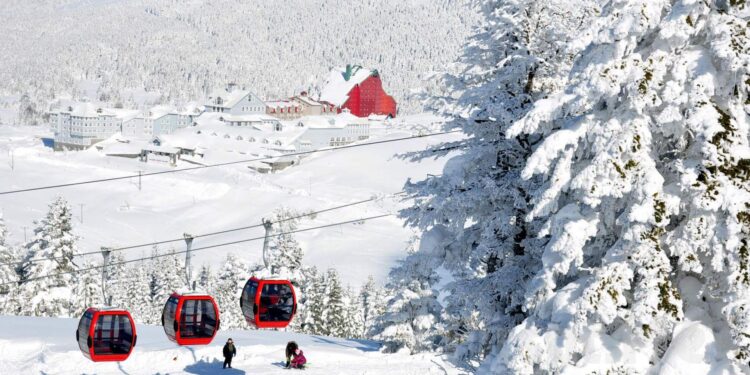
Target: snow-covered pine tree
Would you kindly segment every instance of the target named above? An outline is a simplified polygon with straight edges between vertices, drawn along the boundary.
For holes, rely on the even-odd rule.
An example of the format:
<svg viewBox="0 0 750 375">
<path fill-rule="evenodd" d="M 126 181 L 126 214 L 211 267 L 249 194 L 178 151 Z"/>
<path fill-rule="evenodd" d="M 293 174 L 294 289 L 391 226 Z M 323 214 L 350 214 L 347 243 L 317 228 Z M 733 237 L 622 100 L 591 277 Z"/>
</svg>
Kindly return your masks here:
<svg viewBox="0 0 750 375">
<path fill-rule="evenodd" d="M 15 249 L 7 242 L 8 232 L 2 215 L 0 212 L 0 307 L 7 294 L 17 285 L 11 283 L 18 280 L 19 276 L 16 270 L 16 265 L 12 263 L 19 261 Z"/>
<path fill-rule="evenodd" d="M 303 309 L 298 308 L 298 313 L 292 323 L 292 328 L 296 331 L 308 334 L 322 334 L 326 331 L 327 323 L 324 316 L 327 300 L 325 290 L 326 282 L 322 273 L 318 272 L 317 268 L 311 267 L 307 274 L 307 286 L 304 295 L 305 300 Z"/>
<path fill-rule="evenodd" d="M 300 213 L 296 211 L 283 207 L 275 210 L 273 222 L 273 236 L 269 248 L 269 264 L 272 274 L 288 279 L 296 285 L 300 283 L 304 278 L 302 274 L 303 269 L 302 264 L 304 253 L 300 245 L 291 232 L 298 229 L 299 219 Z"/>
<path fill-rule="evenodd" d="M 325 330 L 319 334 L 337 337 L 347 337 L 347 311 L 345 291 L 341 283 L 338 272 L 335 269 L 331 268 L 327 271 L 325 280 L 326 286 L 326 294 L 327 300 L 324 309 L 323 318 L 326 324 Z"/>
<path fill-rule="evenodd" d="M 113 252 L 110 257 L 109 262 L 109 266 L 107 272 L 106 289 L 106 294 L 110 301 L 104 301 L 105 304 L 115 307 L 123 307 L 127 302 L 127 288 L 133 277 L 128 271 L 126 267 L 124 255 L 120 252 Z"/>
<path fill-rule="evenodd" d="M 90 307 L 101 307 L 105 305 L 102 291 L 101 276 L 101 269 L 88 269 L 102 265 L 92 262 L 84 262 L 81 268 L 82 270 L 77 273 L 77 282 L 74 287 L 74 292 L 76 296 L 77 305 L 72 308 L 71 314 L 75 317 L 82 315 L 85 310 Z"/>
<path fill-rule="evenodd" d="M 390 294 L 383 313 L 376 319 L 370 333 L 375 338 L 384 342 L 384 351 L 393 352 L 405 349 L 412 353 L 420 351 L 436 349 L 444 333 L 444 326 L 441 315 L 442 307 L 437 299 L 437 292 L 432 288 L 439 280 L 436 270 L 442 261 L 442 251 L 445 241 L 443 237 L 445 230 L 441 227 L 436 227 L 425 233 L 421 239 L 411 244 L 408 250 L 409 254 L 398 266 L 391 270 L 387 287 Z"/>
<path fill-rule="evenodd" d="M 449 231 L 444 264 L 457 280 L 451 285 L 446 314 L 469 323 L 468 306 L 477 307 L 477 318 L 455 351 L 458 359 L 483 362 L 477 373 L 646 372 L 676 365 L 676 358 L 688 354 L 728 373 L 747 372 L 750 325 L 747 254 L 748 219 L 748 108 L 750 92 L 747 22 L 750 12 L 744 1 L 664 1 L 618 0 L 600 4 L 565 1 L 481 1 L 487 23 L 465 54 L 466 73 L 451 77 L 458 97 L 437 98 L 477 145 L 447 163 L 444 174 L 408 188 L 424 197 L 409 215 L 411 222 L 425 228 L 442 225 Z M 683 371 L 700 372 L 700 362 Z M 531 29 L 541 24 L 552 33 Z"/>
<path fill-rule="evenodd" d="M 449 160 L 443 174 L 405 187 L 418 198 L 414 208 L 404 212 L 411 224 L 420 227 L 433 244 L 423 245 L 456 280 L 447 286 L 443 318 L 447 329 L 444 346 L 460 364 L 473 367 L 499 350 L 510 330 L 526 317 L 524 309 L 526 282 L 541 266 L 537 250 L 547 239 L 532 237 L 540 223 L 524 221 L 531 208 L 529 191 L 542 182 L 538 179 L 522 180 L 520 176 L 525 161 L 538 140 L 534 137 L 506 138 L 507 129 L 531 109 L 534 101 L 562 88 L 575 55 L 583 47 L 580 41 L 591 37 L 583 32 L 599 9 L 595 1 L 577 1 L 484 0 L 475 2 L 485 20 L 463 54 L 461 71 L 444 76 L 448 95 L 432 98 L 432 107 L 453 119 L 446 127 L 462 129 L 469 136 L 468 140 L 439 146 L 443 148 L 454 146 L 466 147 L 466 152 Z M 435 157 L 431 149 L 424 157 Z"/>
<path fill-rule="evenodd" d="M 204 263 L 201 268 L 197 276 L 196 282 L 196 286 L 198 290 L 202 290 L 211 293 L 213 293 L 216 287 L 216 278 L 214 274 L 210 265 Z"/>
<path fill-rule="evenodd" d="M 128 309 L 135 320 L 141 323 L 148 323 L 152 324 L 157 323 L 158 324 L 165 301 L 160 305 L 154 306 L 151 294 L 151 276 L 150 276 L 147 261 L 138 262 L 127 268 L 128 274 L 130 277 L 124 285 L 124 299 L 120 307 Z"/>
<path fill-rule="evenodd" d="M 184 291 L 186 288 L 186 283 L 184 263 L 180 259 L 173 248 L 166 253 L 160 253 L 157 247 L 154 247 L 152 253 L 153 258 L 148 262 L 149 266 L 147 267 L 150 274 L 150 281 L 151 309 L 150 316 L 146 319 L 150 323 L 160 323 L 161 315 L 164 305 L 171 294 L 176 291 Z"/>
<path fill-rule="evenodd" d="M 722 354 L 702 360 L 730 371 L 748 371 L 747 362 L 750 357 L 750 302 L 747 247 L 750 224 L 748 209 L 750 205 L 748 123 L 750 88 L 750 36 L 747 32 L 748 9 L 744 1 L 682 1 L 676 4 L 665 1 L 616 1 L 603 8 L 592 27 L 593 39 L 577 58 L 565 90 L 536 103 L 533 110 L 509 129 L 508 136 L 540 138 L 521 175 L 526 179 L 541 178 L 546 182 L 532 191 L 534 208 L 525 219 L 544 218 L 550 225 L 538 234 L 550 237 L 541 257 L 544 267 L 536 273 L 527 289 L 525 308 L 534 313 L 511 334 L 493 368 L 529 372 L 536 368 L 557 372 L 578 361 L 582 368 L 592 359 L 585 342 L 619 340 L 618 348 L 607 347 L 595 355 L 629 371 L 646 372 L 653 366 L 672 362 L 686 339 L 700 351 L 717 350 Z M 548 345 L 553 339 L 571 343 L 563 347 Z M 709 335 L 699 342 L 695 338 L 697 334 Z"/>
<path fill-rule="evenodd" d="M 71 208 L 62 197 L 58 197 L 49 206 L 49 210 L 45 217 L 36 223 L 33 239 L 25 245 L 26 254 L 20 269 L 22 279 L 20 299 L 25 301 L 21 307 L 22 315 L 67 317 L 72 316 L 77 309 L 76 294 L 74 293 L 75 285 L 78 281 L 78 275 L 74 273 L 78 268 L 72 259 L 77 252 L 76 243 L 78 237 L 73 233 Z"/>
<path fill-rule="evenodd" d="M 363 311 L 363 307 L 359 300 L 358 295 L 350 286 L 345 289 L 345 312 L 346 316 L 344 322 L 344 329 L 346 333 L 343 337 L 350 338 L 362 338 L 364 329 Z"/>
<path fill-rule="evenodd" d="M 214 295 L 220 308 L 221 320 L 221 328 L 224 329 L 246 327 L 245 320 L 239 304 L 242 289 L 250 276 L 248 264 L 244 261 L 233 254 L 229 253 L 220 269 L 216 279 L 216 287 Z"/>
<path fill-rule="evenodd" d="M 365 338 L 369 337 L 372 329 L 377 318 L 381 316 L 385 311 L 386 298 L 384 289 L 376 284 L 374 277 L 370 275 L 367 280 L 367 281 L 362 287 L 359 294 L 359 303 L 361 307 L 362 331 L 360 332 L 360 336 Z"/>
</svg>

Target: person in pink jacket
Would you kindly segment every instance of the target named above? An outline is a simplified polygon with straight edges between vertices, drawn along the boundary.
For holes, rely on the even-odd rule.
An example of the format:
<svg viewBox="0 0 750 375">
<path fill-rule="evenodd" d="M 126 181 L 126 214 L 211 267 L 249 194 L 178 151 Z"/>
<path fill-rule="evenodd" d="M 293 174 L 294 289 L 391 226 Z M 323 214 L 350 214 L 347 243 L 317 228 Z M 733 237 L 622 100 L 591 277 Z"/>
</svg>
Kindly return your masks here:
<svg viewBox="0 0 750 375">
<path fill-rule="evenodd" d="M 287 359 L 286 368 L 293 368 L 302 369 L 307 362 L 303 352 L 298 346 L 295 342 L 292 341 L 287 344 L 286 351 L 285 349 Z"/>
</svg>

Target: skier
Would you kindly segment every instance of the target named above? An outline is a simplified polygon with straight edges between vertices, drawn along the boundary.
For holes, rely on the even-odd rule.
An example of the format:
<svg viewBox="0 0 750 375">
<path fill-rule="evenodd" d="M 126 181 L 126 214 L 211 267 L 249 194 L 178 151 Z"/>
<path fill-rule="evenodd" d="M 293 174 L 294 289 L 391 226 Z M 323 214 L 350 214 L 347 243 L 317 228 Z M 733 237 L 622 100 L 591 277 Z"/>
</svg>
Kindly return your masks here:
<svg viewBox="0 0 750 375">
<path fill-rule="evenodd" d="M 303 369 L 305 364 L 307 362 L 303 352 L 294 341 L 289 341 L 286 347 L 286 358 L 287 360 L 285 368 L 292 368 Z"/>
<path fill-rule="evenodd" d="M 227 367 L 232 368 L 231 364 L 232 360 L 233 357 L 236 356 L 236 349 L 231 338 L 230 337 L 223 348 L 223 355 L 225 359 L 223 364 L 223 368 Z"/>
</svg>

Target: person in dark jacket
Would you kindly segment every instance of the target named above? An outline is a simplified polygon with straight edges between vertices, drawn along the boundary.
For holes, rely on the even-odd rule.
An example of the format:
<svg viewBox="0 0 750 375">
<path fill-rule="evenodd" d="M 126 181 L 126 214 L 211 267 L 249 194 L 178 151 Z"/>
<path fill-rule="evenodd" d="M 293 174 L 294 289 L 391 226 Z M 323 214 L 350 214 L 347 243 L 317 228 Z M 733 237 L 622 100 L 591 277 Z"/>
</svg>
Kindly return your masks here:
<svg viewBox="0 0 750 375">
<path fill-rule="evenodd" d="M 223 348 L 223 355 L 225 359 L 224 361 L 223 368 L 227 367 L 232 368 L 231 364 L 232 360 L 233 357 L 236 356 L 236 349 L 231 338 L 229 338 L 227 342 Z"/>
</svg>

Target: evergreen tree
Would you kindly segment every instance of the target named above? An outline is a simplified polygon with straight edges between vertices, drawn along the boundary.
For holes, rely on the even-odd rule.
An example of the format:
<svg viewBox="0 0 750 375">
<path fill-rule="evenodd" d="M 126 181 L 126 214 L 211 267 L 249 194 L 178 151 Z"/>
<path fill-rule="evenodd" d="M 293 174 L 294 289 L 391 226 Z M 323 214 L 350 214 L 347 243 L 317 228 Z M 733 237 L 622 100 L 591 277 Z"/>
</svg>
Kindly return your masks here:
<svg viewBox="0 0 750 375">
<path fill-rule="evenodd" d="M 19 260 L 14 248 L 7 243 L 8 232 L 2 214 L 0 214 L 0 303 L 12 289 L 16 288 L 16 285 L 11 283 L 19 279 L 19 275 L 16 271 L 16 266 L 15 262 Z"/>
<path fill-rule="evenodd" d="M 304 294 L 305 301 L 302 308 L 298 307 L 298 314 L 292 324 L 296 331 L 302 332 L 308 334 L 324 334 L 327 326 L 327 322 L 324 318 L 324 311 L 326 307 L 327 300 L 325 290 L 326 282 L 323 274 L 319 273 L 316 267 L 311 267 L 308 271 L 306 292 Z M 300 327 L 296 329 L 296 324 Z"/>
<path fill-rule="evenodd" d="M 300 245 L 292 232 L 298 229 L 299 219 L 300 213 L 290 209 L 282 207 L 275 211 L 273 222 L 273 233 L 269 247 L 269 252 L 268 257 L 270 270 L 273 274 L 290 280 L 296 285 L 303 281 L 303 267 L 302 266 L 304 253 Z"/>
<path fill-rule="evenodd" d="M 126 266 L 123 262 L 125 261 L 124 255 L 120 252 L 113 252 L 110 257 L 109 262 L 109 266 L 107 270 L 106 290 L 106 294 L 109 300 L 103 302 L 107 305 L 115 307 L 123 307 L 127 302 L 127 293 L 128 283 L 132 281 L 132 275 L 128 273 Z"/>
<path fill-rule="evenodd" d="M 168 252 L 163 254 L 159 252 L 158 248 L 154 247 L 152 254 L 154 258 L 149 261 L 148 270 L 150 274 L 150 278 L 149 282 L 151 301 L 151 309 L 147 321 L 151 323 L 160 323 L 161 315 L 164 305 L 172 293 L 186 290 L 186 281 L 184 265 L 173 249 Z"/>
<path fill-rule="evenodd" d="M 85 310 L 90 307 L 101 307 L 106 304 L 103 297 L 102 286 L 101 269 L 90 269 L 92 270 L 79 271 L 77 275 L 77 282 L 75 286 L 75 294 L 78 301 L 78 305 L 74 307 L 71 313 L 73 317 L 82 315 Z M 99 266 L 92 262 L 87 262 L 83 264 L 82 269 L 86 269 Z"/>
<path fill-rule="evenodd" d="M 326 322 L 326 326 L 324 330 L 321 334 L 337 337 L 347 337 L 348 333 L 347 328 L 347 308 L 345 290 L 341 284 L 338 273 L 335 269 L 331 268 L 327 271 L 325 280 L 326 286 L 326 300 L 325 307 L 322 319 Z"/>
<path fill-rule="evenodd" d="M 359 302 L 361 309 L 362 331 L 358 334 L 362 337 L 369 337 L 371 331 L 377 318 L 381 316 L 385 311 L 385 291 L 377 285 L 372 275 L 370 275 L 367 281 L 362 287 L 359 294 Z"/>
<path fill-rule="evenodd" d="M 409 254 L 389 275 L 390 280 L 387 287 L 391 294 L 383 313 L 374 322 L 370 332 L 375 338 L 384 342 L 384 351 L 394 352 L 405 348 L 411 352 L 436 349 L 439 338 L 445 333 L 442 318 L 442 307 L 437 300 L 437 292 L 431 287 L 440 281 L 435 270 L 441 262 L 441 253 L 435 251 L 443 246 L 445 231 L 442 227 L 435 227 L 423 235 L 422 239 L 413 242 L 408 250 Z"/>
<path fill-rule="evenodd" d="M 359 300 L 358 296 L 351 287 L 345 288 L 345 312 L 344 327 L 345 335 L 341 337 L 352 338 L 362 338 L 363 336 L 364 325 L 363 314 L 363 307 Z"/>
<path fill-rule="evenodd" d="M 225 329 L 246 327 L 246 323 L 239 304 L 242 289 L 250 276 L 247 263 L 237 257 L 233 254 L 229 252 L 216 278 L 216 287 L 215 296 L 220 309 L 221 317 L 221 328 Z"/>
<path fill-rule="evenodd" d="M 50 204 L 48 213 L 41 221 L 37 221 L 33 239 L 25 245 L 26 255 L 20 269 L 22 278 L 21 291 L 21 298 L 26 301 L 21 305 L 21 313 L 25 315 L 42 316 L 71 316 L 77 309 L 77 297 L 74 291 L 79 276 L 74 272 L 79 268 L 72 259 L 77 252 L 76 243 L 78 237 L 73 233 L 71 208 L 62 197 L 58 197 Z"/>
<path fill-rule="evenodd" d="M 727 372 L 746 372 L 750 351 L 750 308 L 747 245 L 750 234 L 747 107 L 749 93 L 747 7 L 744 1 L 680 2 L 628 0 L 608 1 L 479 1 L 486 22 L 465 53 L 466 70 L 445 79 L 453 94 L 433 101 L 455 119 L 450 125 L 468 133 L 467 152 L 448 161 L 443 174 L 406 187 L 417 196 L 417 204 L 405 213 L 409 221 L 426 231 L 438 228 L 446 233 L 430 247 L 440 263 L 456 280 L 449 284 L 444 313 L 455 358 L 465 364 L 480 363 L 476 373 L 536 373 L 599 372 L 644 373 L 665 370 L 682 343 L 708 331 L 711 336 L 701 349 L 722 348 Z M 416 296 L 429 288 L 411 283 L 409 288 Z M 406 295 L 393 301 L 411 301 Z"/>
<path fill-rule="evenodd" d="M 152 299 L 150 283 L 151 283 L 151 278 L 148 272 L 147 262 L 139 262 L 127 268 L 128 273 L 131 277 L 124 285 L 124 300 L 121 307 L 128 309 L 134 319 L 139 322 L 152 324 L 159 323 L 163 306 L 166 301 L 163 301 L 161 305 L 155 305 Z"/>
<path fill-rule="evenodd" d="M 216 278 L 214 275 L 210 265 L 202 265 L 197 277 L 196 284 L 198 290 L 206 291 L 210 293 L 214 291 L 216 287 Z"/>
</svg>

